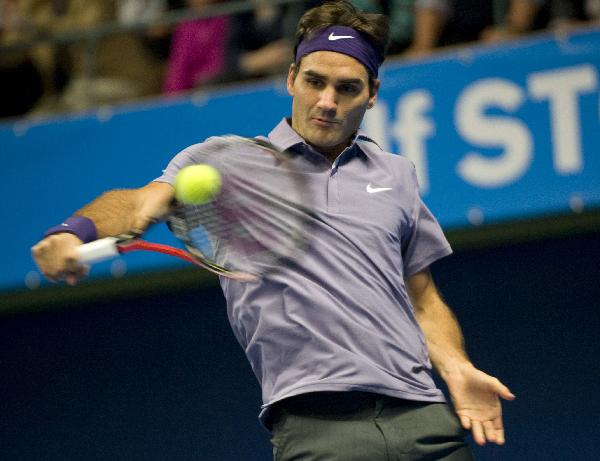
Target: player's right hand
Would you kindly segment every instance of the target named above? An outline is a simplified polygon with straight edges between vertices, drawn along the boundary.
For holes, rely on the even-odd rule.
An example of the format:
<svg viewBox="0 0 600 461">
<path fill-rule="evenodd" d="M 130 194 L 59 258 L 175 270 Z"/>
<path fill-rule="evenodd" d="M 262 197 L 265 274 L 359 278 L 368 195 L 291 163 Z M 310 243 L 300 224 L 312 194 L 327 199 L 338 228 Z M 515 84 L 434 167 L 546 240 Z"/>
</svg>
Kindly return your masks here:
<svg viewBox="0 0 600 461">
<path fill-rule="evenodd" d="M 87 275 L 88 268 L 81 264 L 78 260 L 76 248 L 83 243 L 78 237 L 70 233 L 59 233 L 48 236 L 31 248 L 33 258 L 40 270 L 49 280 L 54 281 L 64 280 L 70 285 L 74 285 L 81 279 Z"/>
</svg>

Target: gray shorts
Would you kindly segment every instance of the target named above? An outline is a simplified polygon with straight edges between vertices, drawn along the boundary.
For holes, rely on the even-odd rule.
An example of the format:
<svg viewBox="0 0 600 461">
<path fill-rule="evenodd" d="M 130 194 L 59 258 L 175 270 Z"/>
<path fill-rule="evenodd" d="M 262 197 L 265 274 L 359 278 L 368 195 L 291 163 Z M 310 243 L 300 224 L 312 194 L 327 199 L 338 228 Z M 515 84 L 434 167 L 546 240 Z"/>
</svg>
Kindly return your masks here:
<svg viewBox="0 0 600 461">
<path fill-rule="evenodd" d="M 415 402 L 362 392 L 323 392 L 303 395 L 284 400 L 274 407 L 272 425 L 273 434 L 272 441 L 274 461 L 424 461 L 428 460 L 461 461 L 472 461 L 473 457 L 465 440 L 466 433 L 452 409 L 444 403 Z"/>
</svg>

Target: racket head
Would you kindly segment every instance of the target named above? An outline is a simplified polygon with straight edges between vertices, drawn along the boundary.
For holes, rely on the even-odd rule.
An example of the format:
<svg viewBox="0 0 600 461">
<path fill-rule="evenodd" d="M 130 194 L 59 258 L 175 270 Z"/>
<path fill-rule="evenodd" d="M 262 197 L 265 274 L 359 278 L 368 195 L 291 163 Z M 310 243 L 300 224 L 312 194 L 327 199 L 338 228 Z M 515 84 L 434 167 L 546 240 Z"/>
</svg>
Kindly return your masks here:
<svg viewBox="0 0 600 461">
<path fill-rule="evenodd" d="M 268 273 L 282 268 L 308 246 L 309 240 L 312 208 L 308 191 L 307 173 L 299 169 L 295 153 L 280 150 L 264 139 L 233 136 L 214 137 L 194 147 L 194 156 L 200 163 L 210 165 L 221 174 L 221 189 L 209 201 L 199 205 L 189 205 L 177 204 L 168 220 L 170 229 L 200 264 L 218 275 L 242 281 L 254 281 Z"/>
</svg>

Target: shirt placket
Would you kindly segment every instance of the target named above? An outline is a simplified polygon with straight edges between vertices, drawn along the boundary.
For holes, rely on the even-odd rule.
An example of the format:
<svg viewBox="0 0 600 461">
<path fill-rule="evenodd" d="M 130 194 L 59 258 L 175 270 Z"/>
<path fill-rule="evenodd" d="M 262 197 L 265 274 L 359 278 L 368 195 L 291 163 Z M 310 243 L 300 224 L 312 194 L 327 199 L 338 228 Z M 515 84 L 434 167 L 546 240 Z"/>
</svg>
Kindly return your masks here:
<svg viewBox="0 0 600 461">
<path fill-rule="evenodd" d="M 337 158 L 336 160 L 329 169 L 328 184 L 327 206 L 329 212 L 339 213 L 340 208 L 339 185 L 339 170 Z"/>
<path fill-rule="evenodd" d="M 352 150 L 355 146 L 349 146 L 341 152 L 332 164 L 329 170 L 328 187 L 328 211 L 338 213 L 340 213 L 342 208 L 341 199 L 342 201 L 341 192 L 341 182 L 343 178 L 342 172 L 340 168 L 340 163 L 345 156 L 353 155 Z M 342 165 L 343 165 L 348 162 L 343 162 Z"/>
</svg>

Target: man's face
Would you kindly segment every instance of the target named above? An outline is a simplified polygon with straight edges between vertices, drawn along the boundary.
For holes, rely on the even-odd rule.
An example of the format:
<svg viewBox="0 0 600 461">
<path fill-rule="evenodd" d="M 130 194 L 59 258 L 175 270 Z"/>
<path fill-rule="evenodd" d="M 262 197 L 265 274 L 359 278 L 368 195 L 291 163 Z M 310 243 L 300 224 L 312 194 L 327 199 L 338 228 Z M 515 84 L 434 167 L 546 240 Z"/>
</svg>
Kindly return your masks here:
<svg viewBox="0 0 600 461">
<path fill-rule="evenodd" d="M 348 141 L 358 128 L 367 109 L 375 103 L 380 81 L 375 82 L 372 95 L 369 90 L 368 75 L 366 68 L 357 60 L 344 54 L 328 51 L 317 51 L 303 57 L 297 70 L 292 63 L 288 76 L 287 85 L 289 94 L 293 96 L 292 115 L 292 128 L 310 144 L 325 155 L 337 155 L 348 145 Z"/>
</svg>

